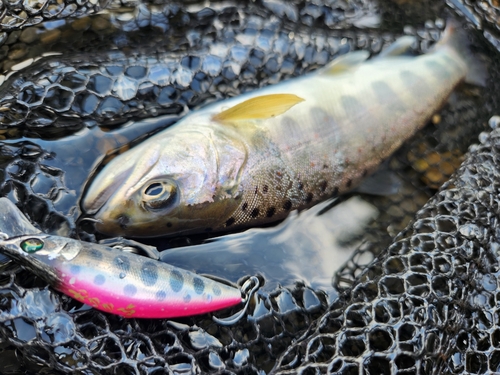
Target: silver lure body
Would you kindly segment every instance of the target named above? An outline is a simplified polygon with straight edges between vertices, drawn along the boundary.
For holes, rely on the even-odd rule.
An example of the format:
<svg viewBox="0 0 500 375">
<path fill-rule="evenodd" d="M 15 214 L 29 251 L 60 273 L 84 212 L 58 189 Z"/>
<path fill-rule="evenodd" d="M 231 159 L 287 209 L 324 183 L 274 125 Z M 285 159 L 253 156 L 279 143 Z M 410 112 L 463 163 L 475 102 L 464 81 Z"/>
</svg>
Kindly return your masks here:
<svg viewBox="0 0 500 375">
<path fill-rule="evenodd" d="M 34 234 L 0 240 L 0 247 L 4 253 L 16 260 L 52 285 L 56 289 L 82 302 L 100 310 L 130 318 L 167 318 L 194 315 L 213 311 L 240 303 L 242 299 L 240 290 L 236 288 L 170 265 L 131 253 L 125 252 L 112 248 L 62 237 L 40 234 Z"/>
</svg>

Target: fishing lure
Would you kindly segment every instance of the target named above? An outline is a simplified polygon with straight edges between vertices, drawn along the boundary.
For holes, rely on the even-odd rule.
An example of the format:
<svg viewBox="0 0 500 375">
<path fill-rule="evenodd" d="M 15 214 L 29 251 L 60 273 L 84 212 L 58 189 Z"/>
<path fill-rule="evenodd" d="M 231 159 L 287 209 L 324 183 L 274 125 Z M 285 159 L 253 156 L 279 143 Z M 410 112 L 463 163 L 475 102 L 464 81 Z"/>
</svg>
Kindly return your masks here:
<svg viewBox="0 0 500 375">
<path fill-rule="evenodd" d="M 377 57 L 368 60 L 369 52 L 357 51 L 341 56 L 319 71 L 213 104 L 189 114 L 179 122 L 115 158 L 101 170 L 90 186 L 83 201 L 84 211 L 95 218 L 97 231 L 114 236 L 150 237 L 236 229 L 281 220 L 295 209 L 304 209 L 326 199 L 351 190 L 425 124 L 444 103 L 457 85 L 464 80 L 479 84 L 484 83 L 484 69 L 471 55 L 467 48 L 467 38 L 459 25 L 453 24 L 448 26 L 442 39 L 429 53 L 416 57 L 403 54 L 416 40 L 410 36 L 403 37 Z"/>
<path fill-rule="evenodd" d="M 258 286 L 258 279 L 252 277 L 239 289 L 173 266 L 141 256 L 98 244 L 84 242 L 68 238 L 43 234 L 32 234 L 0 240 L 0 246 L 5 254 L 21 263 L 58 290 L 81 302 L 100 310 L 130 318 L 166 318 L 188 316 L 210 312 L 246 302 Z M 238 319 L 233 317 L 227 320 L 215 319 L 222 324 L 231 324 Z"/>
</svg>

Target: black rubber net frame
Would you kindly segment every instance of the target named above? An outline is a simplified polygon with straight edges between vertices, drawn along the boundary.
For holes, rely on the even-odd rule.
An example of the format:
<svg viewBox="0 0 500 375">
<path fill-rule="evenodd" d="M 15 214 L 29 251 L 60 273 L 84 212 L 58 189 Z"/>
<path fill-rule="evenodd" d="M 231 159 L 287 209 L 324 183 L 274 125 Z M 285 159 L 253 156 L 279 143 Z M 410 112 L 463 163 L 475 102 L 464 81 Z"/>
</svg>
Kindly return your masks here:
<svg viewBox="0 0 500 375">
<path fill-rule="evenodd" d="M 397 197 L 372 198 L 375 205 L 387 209 L 387 215 L 366 234 L 366 242 L 336 277 L 336 286 L 343 291 L 339 300 L 329 307 L 322 293 L 298 283 L 296 287 L 259 295 L 244 320 L 231 327 L 218 326 L 207 316 L 165 321 L 125 319 L 86 308 L 63 295 L 54 292 L 41 281 L 10 262 L 0 270 L 0 353 L 3 373 L 163 374 L 184 373 L 340 373 L 345 374 L 484 373 L 500 370 L 500 334 L 497 309 L 498 269 L 498 192 L 500 130 L 482 134 L 455 175 L 413 216 L 419 202 L 424 203 L 459 164 L 463 153 L 496 109 L 498 88 L 493 87 L 487 98 L 470 100 L 466 94 L 440 113 L 443 125 L 428 128 L 404 147 L 389 163 L 411 186 Z M 242 10 L 230 5 L 189 11 L 178 4 L 108 4 L 112 7 L 135 6 L 134 18 L 117 17 L 111 43 L 100 40 L 97 52 L 85 57 L 86 45 L 74 47 L 74 54 L 48 56 L 8 77 L 0 88 L 3 113 L 3 137 L 10 140 L 22 136 L 54 139 L 85 128 L 119 126 L 128 120 L 168 113 L 177 116 L 206 102 L 303 73 L 326 62 L 340 52 L 343 39 L 350 48 L 367 48 L 375 52 L 398 36 L 392 32 L 371 33 L 357 28 L 364 16 L 381 13 L 374 1 L 359 1 L 346 5 L 339 2 L 279 2 L 263 1 Z M 74 221 L 79 213 L 74 194 L 68 193 L 62 205 L 59 193 L 67 190 L 62 176 L 71 174 L 50 164 L 56 156 L 37 145 L 36 139 L 26 138 L 1 145 L 2 195 L 9 196 L 42 229 L 74 236 L 78 230 Z M 16 64 L 44 52 L 61 52 L 52 25 L 42 32 L 28 33 L 19 28 L 79 14 L 71 3 L 64 3 L 70 11 L 54 11 L 49 2 L 26 11 L 24 1 L 3 6 L 4 70 L 17 69 Z M 448 5 L 476 28 L 495 46 L 496 4 L 493 0 L 481 4 L 471 1 L 409 5 L 415 27 L 406 31 L 419 37 L 421 52 L 440 37 L 439 21 L 431 22 Z M 205 52 L 198 52 L 205 42 L 192 27 L 194 20 L 226 45 L 249 47 L 235 36 L 243 30 L 254 30 L 250 52 L 243 59 L 231 51 L 219 56 L 220 69 L 211 69 Z M 166 27 L 162 37 L 184 35 L 180 42 L 166 42 L 151 54 L 146 44 L 137 54 L 108 52 L 109 44 L 126 46 L 141 40 L 140 28 L 154 21 L 161 25 L 175 21 L 175 28 Z M 384 13 L 387 29 L 408 11 L 404 1 L 388 2 L 393 14 Z M 260 36 L 274 47 L 290 32 L 296 32 L 296 37 L 279 51 L 254 42 Z M 181 72 L 178 80 L 154 81 L 155 72 L 163 70 L 166 60 L 172 73 Z M 127 78 L 137 87 L 129 92 L 113 92 L 113 83 Z M 377 258 L 369 267 L 356 260 L 366 251 Z M 92 33 L 104 32 L 102 23 L 87 20 Z M 53 37 L 50 49 L 33 50 Z M 475 123 L 466 130 L 450 132 L 469 122 Z M 93 12 L 100 7 L 76 3 Z M 313 30 L 312 38 L 304 38 L 304 30 Z M 392 240 L 410 219 L 412 224 Z M 150 6 L 159 6 L 162 11 L 150 11 Z M 46 194 L 34 193 L 40 185 Z M 224 28 L 212 27 L 218 20 Z M 259 79 L 245 78 L 259 73 Z"/>
</svg>

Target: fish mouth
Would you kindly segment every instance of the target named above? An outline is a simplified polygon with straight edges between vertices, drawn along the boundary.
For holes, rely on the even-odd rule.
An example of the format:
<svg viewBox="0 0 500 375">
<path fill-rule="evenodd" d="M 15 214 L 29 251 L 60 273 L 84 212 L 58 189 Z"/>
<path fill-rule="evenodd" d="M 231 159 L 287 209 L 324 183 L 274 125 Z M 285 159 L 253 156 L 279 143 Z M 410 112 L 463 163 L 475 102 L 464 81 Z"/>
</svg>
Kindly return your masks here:
<svg viewBox="0 0 500 375">
<path fill-rule="evenodd" d="M 103 170 L 92 181 L 84 196 L 82 203 L 82 207 L 84 212 L 90 215 L 94 215 L 100 211 L 101 209 L 118 190 L 120 186 L 122 186 L 125 181 L 130 175 L 132 168 L 127 168 L 115 176 L 108 176 L 101 178 Z"/>
<path fill-rule="evenodd" d="M 138 145 L 122 155 L 119 155 L 108 163 L 105 167 L 98 172 L 96 177 L 91 181 L 89 187 L 85 193 L 82 203 L 82 207 L 84 212 L 90 215 L 95 215 L 105 207 L 115 195 L 123 194 L 123 198 L 116 201 L 121 202 L 127 199 L 128 190 L 136 184 L 156 166 L 160 156 L 160 152 L 159 147 L 154 145 L 146 149 Z M 142 159 L 146 162 L 136 163 L 137 159 Z M 126 158 L 119 158 L 126 155 Z"/>
<path fill-rule="evenodd" d="M 122 236 L 128 233 L 129 227 L 134 224 L 129 214 L 124 212 L 116 212 L 112 210 L 107 210 L 106 203 L 101 209 L 94 213 L 89 220 L 94 223 L 94 228 L 100 233 L 111 236 Z"/>
<path fill-rule="evenodd" d="M 144 237 L 144 229 L 147 233 L 147 223 L 139 223 L 132 220 L 131 216 L 125 213 L 121 212 L 116 215 L 116 216 L 111 213 L 104 213 L 105 217 L 95 224 L 95 227 L 97 231 L 103 234 L 111 236 L 121 236 L 140 237 Z"/>
</svg>

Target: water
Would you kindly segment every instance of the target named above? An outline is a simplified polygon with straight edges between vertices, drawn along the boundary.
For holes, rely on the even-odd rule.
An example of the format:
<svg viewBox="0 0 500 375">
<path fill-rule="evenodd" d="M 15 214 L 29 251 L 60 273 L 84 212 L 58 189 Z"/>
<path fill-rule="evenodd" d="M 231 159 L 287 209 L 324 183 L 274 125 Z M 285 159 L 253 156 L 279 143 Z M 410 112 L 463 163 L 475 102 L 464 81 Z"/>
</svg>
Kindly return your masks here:
<svg viewBox="0 0 500 375">
<path fill-rule="evenodd" d="M 353 251 L 360 245 L 363 232 L 372 220 L 376 219 L 379 215 L 377 208 L 359 197 L 352 197 L 331 207 L 334 202 L 328 201 L 318 204 L 313 208 L 300 213 L 294 212 L 283 222 L 272 228 L 250 229 L 241 233 L 215 238 L 206 243 L 187 247 L 180 247 L 163 251 L 161 255 L 161 260 L 173 265 L 236 282 L 245 275 L 262 275 L 266 283 L 260 290 L 272 291 L 279 286 L 291 287 L 298 282 L 303 282 L 316 290 L 324 290 L 333 300 L 338 292 L 332 285 L 332 277 L 351 256 Z"/>
</svg>

